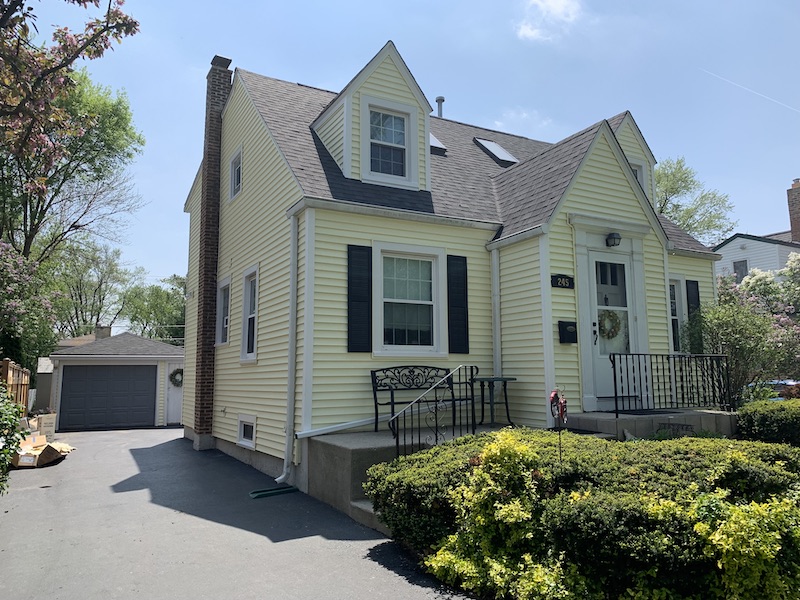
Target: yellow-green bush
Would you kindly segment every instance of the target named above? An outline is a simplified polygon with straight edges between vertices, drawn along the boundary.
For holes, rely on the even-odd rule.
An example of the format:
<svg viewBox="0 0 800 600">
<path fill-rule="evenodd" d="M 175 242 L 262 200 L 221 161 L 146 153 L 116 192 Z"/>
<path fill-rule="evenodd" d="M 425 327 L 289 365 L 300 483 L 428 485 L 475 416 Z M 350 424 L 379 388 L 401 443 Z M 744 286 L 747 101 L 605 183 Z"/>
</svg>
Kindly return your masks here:
<svg viewBox="0 0 800 600">
<path fill-rule="evenodd" d="M 424 556 L 425 566 L 443 581 L 489 598 L 796 598 L 800 574 L 800 507 L 795 489 L 800 481 L 800 451 L 788 446 L 715 439 L 684 439 L 659 442 L 619 443 L 563 434 L 563 461 L 558 458 L 558 436 L 547 432 L 507 430 L 373 468 L 366 488 L 380 514 L 396 536 Z M 424 528 L 435 535 L 413 533 L 415 517 L 425 514 Z M 435 484 L 437 471 L 443 473 L 447 484 Z"/>
</svg>

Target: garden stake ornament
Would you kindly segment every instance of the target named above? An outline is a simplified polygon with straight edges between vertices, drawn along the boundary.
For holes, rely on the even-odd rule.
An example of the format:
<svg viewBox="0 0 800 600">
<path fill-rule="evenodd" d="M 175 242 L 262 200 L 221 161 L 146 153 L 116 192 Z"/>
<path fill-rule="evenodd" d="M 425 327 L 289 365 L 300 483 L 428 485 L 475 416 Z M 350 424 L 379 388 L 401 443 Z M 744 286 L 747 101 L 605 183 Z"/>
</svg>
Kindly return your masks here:
<svg viewBox="0 0 800 600">
<path fill-rule="evenodd" d="M 559 460 L 561 463 L 562 457 L 562 440 L 561 436 L 562 428 L 567 422 L 567 407 L 565 394 L 563 388 L 556 386 L 550 394 L 550 404 L 551 414 L 555 421 L 557 427 L 559 438 Z"/>
</svg>

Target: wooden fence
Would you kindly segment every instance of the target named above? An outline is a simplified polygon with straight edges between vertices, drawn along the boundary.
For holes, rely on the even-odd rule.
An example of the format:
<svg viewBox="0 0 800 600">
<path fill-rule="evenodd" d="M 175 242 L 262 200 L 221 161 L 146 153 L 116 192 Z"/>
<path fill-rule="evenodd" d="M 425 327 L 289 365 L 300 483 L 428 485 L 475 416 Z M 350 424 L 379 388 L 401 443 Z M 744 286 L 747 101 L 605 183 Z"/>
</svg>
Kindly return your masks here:
<svg viewBox="0 0 800 600">
<path fill-rule="evenodd" d="M 28 393 L 30 385 L 30 371 L 26 369 L 6 358 L 2 360 L 2 369 L 0 372 L 0 381 L 4 382 L 14 402 L 20 406 L 20 410 L 23 415 L 27 415 L 28 399 Z"/>
</svg>

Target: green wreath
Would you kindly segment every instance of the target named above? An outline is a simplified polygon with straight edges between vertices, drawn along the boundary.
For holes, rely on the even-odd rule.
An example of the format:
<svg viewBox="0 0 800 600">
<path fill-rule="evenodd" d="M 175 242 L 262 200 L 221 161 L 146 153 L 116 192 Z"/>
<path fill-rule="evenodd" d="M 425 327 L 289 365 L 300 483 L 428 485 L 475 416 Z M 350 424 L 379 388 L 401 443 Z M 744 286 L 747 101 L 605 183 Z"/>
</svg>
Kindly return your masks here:
<svg viewBox="0 0 800 600">
<path fill-rule="evenodd" d="M 171 372 L 169 376 L 169 379 L 172 385 L 176 387 L 182 387 L 183 383 L 183 368 L 177 368 Z"/>
<path fill-rule="evenodd" d="M 599 313 L 598 325 L 599 327 L 599 334 L 604 338 L 610 340 L 616 338 L 620 331 L 621 325 L 620 318 L 616 311 L 608 310 L 604 310 Z"/>
</svg>

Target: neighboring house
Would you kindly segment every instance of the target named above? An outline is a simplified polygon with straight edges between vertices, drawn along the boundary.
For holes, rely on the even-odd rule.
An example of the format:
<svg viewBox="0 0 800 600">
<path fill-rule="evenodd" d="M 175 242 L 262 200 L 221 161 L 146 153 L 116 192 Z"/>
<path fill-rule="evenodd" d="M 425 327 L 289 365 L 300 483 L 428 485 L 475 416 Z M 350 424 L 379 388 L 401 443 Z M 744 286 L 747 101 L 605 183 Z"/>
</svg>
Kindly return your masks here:
<svg viewBox="0 0 800 600">
<path fill-rule="evenodd" d="M 203 162 L 184 206 L 190 217 L 184 426 L 196 449 L 216 447 L 306 490 L 308 481 L 307 436 L 348 428 L 372 428 L 373 407 L 369 369 L 405 364 L 478 365 L 482 373 L 517 377 L 508 389 L 513 420 L 517 424 L 543 428 L 553 423 L 545 400 L 556 384 L 566 389 L 572 411 L 608 409 L 613 392 L 608 356 L 610 352 L 670 353 L 688 312 L 714 296 L 714 253 L 653 210 L 655 159 L 629 112 L 597 123 L 553 145 L 432 116 L 432 108 L 391 41 L 338 94 L 229 68 L 230 60 L 215 56 L 208 76 L 207 115 Z M 577 326 L 577 342 L 559 338 L 559 322 Z M 612 312 L 617 323 L 600 330 L 598 323 Z"/>
<path fill-rule="evenodd" d="M 50 405 L 57 414 L 56 430 L 63 431 L 162 426 L 181 423 L 182 388 L 172 382 L 182 378 L 184 349 L 128 333 L 113 336 L 99 339 L 90 343 L 59 349 L 49 356 L 53 366 L 51 400 Z"/>
<path fill-rule="evenodd" d="M 765 271 L 776 271 L 785 267 L 791 253 L 800 253 L 800 179 L 794 179 L 791 187 L 787 191 L 787 197 L 791 230 L 763 236 L 736 233 L 714 247 L 714 251 L 723 256 L 716 266 L 716 274 L 720 276 L 734 275 L 738 284 L 753 268 Z"/>
</svg>

